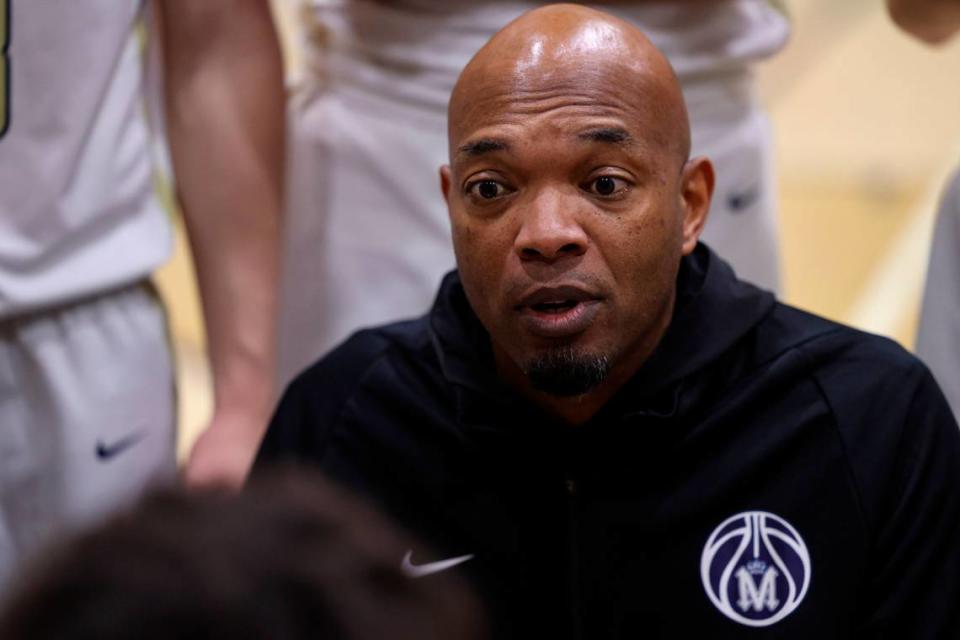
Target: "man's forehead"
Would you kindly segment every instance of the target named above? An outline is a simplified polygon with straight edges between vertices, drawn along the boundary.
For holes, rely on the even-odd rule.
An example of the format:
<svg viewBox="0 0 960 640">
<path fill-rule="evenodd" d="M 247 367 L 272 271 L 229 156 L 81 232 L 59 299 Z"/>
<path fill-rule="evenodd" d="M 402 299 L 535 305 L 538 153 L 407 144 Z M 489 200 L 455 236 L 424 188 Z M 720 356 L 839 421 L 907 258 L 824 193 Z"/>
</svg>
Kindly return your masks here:
<svg viewBox="0 0 960 640">
<path fill-rule="evenodd" d="M 658 122 L 649 113 L 637 108 L 641 99 L 637 98 L 632 102 L 622 96 L 616 96 L 613 101 L 587 93 L 573 95 L 557 96 L 528 103 L 521 101 L 503 101 L 497 105 L 485 104 L 480 100 L 469 106 L 460 121 L 450 122 L 450 159 L 452 163 L 461 163 L 477 157 L 494 153 L 514 151 L 521 146 L 548 146 L 565 145 L 569 148 L 595 146 L 615 147 L 625 151 L 636 152 L 663 146 L 668 143 L 669 137 L 666 132 L 657 130 Z"/>
<path fill-rule="evenodd" d="M 507 27 L 503 35 L 495 36 L 465 69 L 452 96 L 449 113 L 450 159 L 506 150 L 513 136 L 518 142 L 535 130 L 540 135 L 561 135 L 587 143 L 673 147 L 685 158 L 689 136 L 683 100 L 668 63 L 638 31 L 613 19 L 575 6 L 543 12 L 540 19 L 526 21 L 531 29 Z M 540 26 L 556 19 L 563 24 L 551 34 Z M 559 126 L 551 132 L 549 124 Z M 595 120 L 592 126 L 582 124 Z M 538 127 L 540 121 L 549 126 Z"/>
<path fill-rule="evenodd" d="M 659 83 L 647 74 L 639 73 L 635 65 L 619 60 L 589 60 L 574 57 L 561 64 L 553 64 L 520 70 L 506 63 L 487 66 L 474 71 L 462 79 L 450 104 L 451 118 L 469 118 L 502 112 L 533 113 L 569 103 L 598 108 L 605 104 L 626 109 L 644 102 L 642 94 L 660 92 Z"/>
</svg>

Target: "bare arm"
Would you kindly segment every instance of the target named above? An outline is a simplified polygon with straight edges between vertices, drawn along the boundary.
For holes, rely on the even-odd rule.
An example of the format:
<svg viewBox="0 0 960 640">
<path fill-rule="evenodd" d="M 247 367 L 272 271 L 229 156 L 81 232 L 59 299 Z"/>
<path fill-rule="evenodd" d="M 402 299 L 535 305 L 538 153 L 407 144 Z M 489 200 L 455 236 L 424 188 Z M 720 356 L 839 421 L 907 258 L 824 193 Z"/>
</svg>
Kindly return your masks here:
<svg viewBox="0 0 960 640">
<path fill-rule="evenodd" d="M 930 44 L 937 44 L 945 42 L 960 29 L 960 0 L 887 0 L 887 7 L 892 20 L 903 30 Z"/>
<path fill-rule="evenodd" d="M 166 119 L 178 192 L 197 269 L 214 381 L 214 417 L 191 453 L 186 472 L 187 483 L 239 485 L 247 473 L 274 402 L 275 337 L 282 181 L 283 177 L 284 102 L 280 51 L 267 0 L 158 0 L 166 86 Z"/>
</svg>

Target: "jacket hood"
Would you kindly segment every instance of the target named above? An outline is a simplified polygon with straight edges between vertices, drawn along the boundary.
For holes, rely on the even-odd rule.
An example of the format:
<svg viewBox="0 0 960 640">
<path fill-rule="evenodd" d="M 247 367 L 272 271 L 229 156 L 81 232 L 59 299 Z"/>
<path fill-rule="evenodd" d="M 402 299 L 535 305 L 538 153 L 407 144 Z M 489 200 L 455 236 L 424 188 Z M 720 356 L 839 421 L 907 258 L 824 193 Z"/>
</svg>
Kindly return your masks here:
<svg viewBox="0 0 960 640">
<path fill-rule="evenodd" d="M 750 331 L 772 311 L 776 302 L 773 294 L 737 279 L 731 267 L 701 242 L 692 253 L 682 259 L 677 282 L 677 298 L 671 323 L 656 349 L 625 387 L 635 399 L 649 398 L 712 362 Z M 496 374 L 489 335 L 474 313 L 468 301 L 457 272 L 453 271 L 445 276 L 430 315 L 431 337 L 444 375 L 452 384 L 492 396 L 500 395 L 505 387 Z"/>
</svg>

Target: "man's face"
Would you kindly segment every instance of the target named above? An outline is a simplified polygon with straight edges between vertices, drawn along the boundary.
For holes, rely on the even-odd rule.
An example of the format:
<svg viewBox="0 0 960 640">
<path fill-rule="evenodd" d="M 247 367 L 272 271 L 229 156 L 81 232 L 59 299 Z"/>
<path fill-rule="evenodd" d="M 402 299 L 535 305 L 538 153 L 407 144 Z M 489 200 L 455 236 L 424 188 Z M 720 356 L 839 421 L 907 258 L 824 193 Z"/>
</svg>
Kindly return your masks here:
<svg viewBox="0 0 960 640">
<path fill-rule="evenodd" d="M 616 79 L 630 70 L 612 67 L 602 71 L 567 69 L 539 77 L 499 80 L 496 73 L 487 75 L 451 125 L 451 165 L 440 173 L 452 223 L 454 245 L 463 286 L 478 317 L 490 333 L 498 361 L 505 357 L 528 375 L 534 387 L 559 396 L 584 393 L 610 369 L 648 355 L 670 320 L 680 257 L 697 243 L 684 235 L 684 159 L 661 126 L 658 130 L 657 106 L 651 97 L 625 89 Z"/>
</svg>

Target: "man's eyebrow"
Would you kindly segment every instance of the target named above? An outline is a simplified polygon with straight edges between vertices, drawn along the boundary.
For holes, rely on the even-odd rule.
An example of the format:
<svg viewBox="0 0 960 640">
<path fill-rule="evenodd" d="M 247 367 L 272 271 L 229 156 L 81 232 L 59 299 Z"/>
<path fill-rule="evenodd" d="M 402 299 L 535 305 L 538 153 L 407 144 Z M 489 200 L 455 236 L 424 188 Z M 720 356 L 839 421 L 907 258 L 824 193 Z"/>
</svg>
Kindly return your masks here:
<svg viewBox="0 0 960 640">
<path fill-rule="evenodd" d="M 506 142 L 502 140 L 491 138 L 484 138 L 469 142 L 461 146 L 457 150 L 457 156 L 463 155 L 473 157 L 479 156 L 488 153 L 499 151 L 505 151 L 510 149 L 510 145 Z"/>
<path fill-rule="evenodd" d="M 632 145 L 634 141 L 633 137 L 626 130 L 619 127 L 603 127 L 601 128 L 591 129 L 578 134 L 578 138 L 585 141 L 608 143 L 626 146 Z"/>
</svg>

